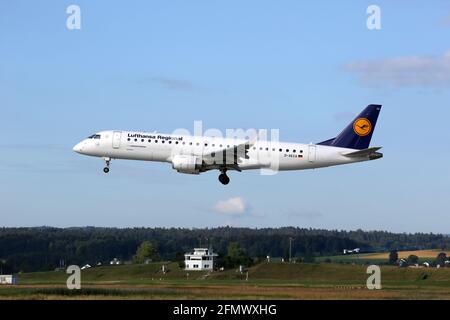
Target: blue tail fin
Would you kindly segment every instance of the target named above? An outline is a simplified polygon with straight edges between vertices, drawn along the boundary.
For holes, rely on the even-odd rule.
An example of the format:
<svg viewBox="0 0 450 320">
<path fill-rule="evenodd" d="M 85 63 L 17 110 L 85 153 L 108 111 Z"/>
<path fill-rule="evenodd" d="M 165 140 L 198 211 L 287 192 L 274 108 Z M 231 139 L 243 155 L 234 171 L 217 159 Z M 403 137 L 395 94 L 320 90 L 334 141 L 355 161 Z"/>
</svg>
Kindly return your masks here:
<svg viewBox="0 0 450 320">
<path fill-rule="evenodd" d="M 376 125 L 377 119 L 381 109 L 381 105 L 371 104 L 366 107 L 339 135 L 334 138 L 318 143 L 320 145 L 325 145 L 345 148 L 358 149 L 365 149 L 369 147 L 370 141 Z"/>
</svg>

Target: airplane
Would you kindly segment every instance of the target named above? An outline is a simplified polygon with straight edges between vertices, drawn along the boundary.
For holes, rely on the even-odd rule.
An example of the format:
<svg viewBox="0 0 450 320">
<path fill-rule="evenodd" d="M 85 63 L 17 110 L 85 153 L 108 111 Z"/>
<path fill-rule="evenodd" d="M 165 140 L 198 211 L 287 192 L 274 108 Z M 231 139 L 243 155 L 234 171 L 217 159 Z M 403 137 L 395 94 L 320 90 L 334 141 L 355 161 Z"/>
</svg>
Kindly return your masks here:
<svg viewBox="0 0 450 320">
<path fill-rule="evenodd" d="M 226 171 L 231 170 L 241 171 L 253 169 L 298 170 L 319 168 L 379 159 L 383 157 L 383 153 L 377 152 L 382 147 L 369 147 L 369 146 L 382 105 L 372 104 L 366 107 L 340 134 L 333 138 L 314 144 L 306 144 L 286 142 L 199 136 L 154 133 L 116 130 L 102 131 L 94 134 L 83 140 L 74 146 L 73 150 L 80 154 L 104 158 L 106 165 L 103 170 L 107 174 L 110 170 L 110 163 L 112 159 L 121 159 L 163 162 L 170 163 L 177 172 L 189 174 L 198 174 L 211 170 L 220 170 L 219 181 L 226 186 L 230 181 Z"/>
</svg>

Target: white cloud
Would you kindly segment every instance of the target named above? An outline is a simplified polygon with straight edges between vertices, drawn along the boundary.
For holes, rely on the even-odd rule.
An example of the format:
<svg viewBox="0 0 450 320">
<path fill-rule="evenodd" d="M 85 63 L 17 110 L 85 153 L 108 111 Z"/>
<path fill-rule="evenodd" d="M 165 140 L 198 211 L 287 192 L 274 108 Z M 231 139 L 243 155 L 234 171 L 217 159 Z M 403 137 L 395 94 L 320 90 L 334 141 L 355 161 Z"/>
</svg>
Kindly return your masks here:
<svg viewBox="0 0 450 320">
<path fill-rule="evenodd" d="M 383 59 L 351 62 L 344 65 L 343 69 L 349 72 L 356 74 L 361 82 L 366 85 L 373 86 L 392 86 L 399 87 L 416 86 L 436 88 L 450 88 L 450 50 L 440 56 L 403 56 Z"/>
<path fill-rule="evenodd" d="M 248 207 L 245 201 L 240 197 L 235 197 L 227 200 L 220 201 L 215 204 L 214 209 L 216 211 L 220 213 L 231 215 L 242 215 L 246 213 L 248 208 Z"/>
</svg>

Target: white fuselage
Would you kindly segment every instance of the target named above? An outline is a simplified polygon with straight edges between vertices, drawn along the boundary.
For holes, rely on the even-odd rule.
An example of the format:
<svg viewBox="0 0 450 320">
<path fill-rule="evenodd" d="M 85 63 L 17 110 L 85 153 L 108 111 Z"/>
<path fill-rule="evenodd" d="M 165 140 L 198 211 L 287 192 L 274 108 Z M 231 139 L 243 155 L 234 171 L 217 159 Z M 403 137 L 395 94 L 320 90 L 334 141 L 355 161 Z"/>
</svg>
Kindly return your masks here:
<svg viewBox="0 0 450 320">
<path fill-rule="evenodd" d="M 113 159 L 122 159 L 152 161 L 174 163 L 174 158 L 182 156 L 194 156 L 199 158 L 200 162 L 212 154 L 241 145 L 248 143 L 248 140 L 232 139 L 201 136 L 177 135 L 155 133 L 113 130 L 100 132 L 78 143 L 73 150 L 79 153 L 91 156 L 101 157 L 108 160 Z M 318 168 L 370 160 L 369 157 L 348 157 L 343 155 L 356 150 L 352 149 L 321 145 L 258 140 L 249 144 L 247 156 L 240 158 L 234 169 L 243 170 L 267 168 L 275 170 L 297 170 Z M 213 163 L 197 172 L 183 172 L 187 173 L 197 173 L 213 169 L 219 169 L 224 164 L 217 164 Z"/>
</svg>

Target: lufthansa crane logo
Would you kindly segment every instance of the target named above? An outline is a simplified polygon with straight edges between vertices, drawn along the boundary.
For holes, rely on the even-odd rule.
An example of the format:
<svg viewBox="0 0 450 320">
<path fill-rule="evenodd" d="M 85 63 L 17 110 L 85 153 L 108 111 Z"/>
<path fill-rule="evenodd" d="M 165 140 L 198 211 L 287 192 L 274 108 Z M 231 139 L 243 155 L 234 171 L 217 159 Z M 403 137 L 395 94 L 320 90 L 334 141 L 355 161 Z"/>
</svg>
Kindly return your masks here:
<svg viewBox="0 0 450 320">
<path fill-rule="evenodd" d="M 370 121 L 368 119 L 364 118 L 359 118 L 354 122 L 353 127 L 354 131 L 357 135 L 362 136 L 364 136 L 369 135 L 372 129 L 372 125 Z"/>
</svg>

